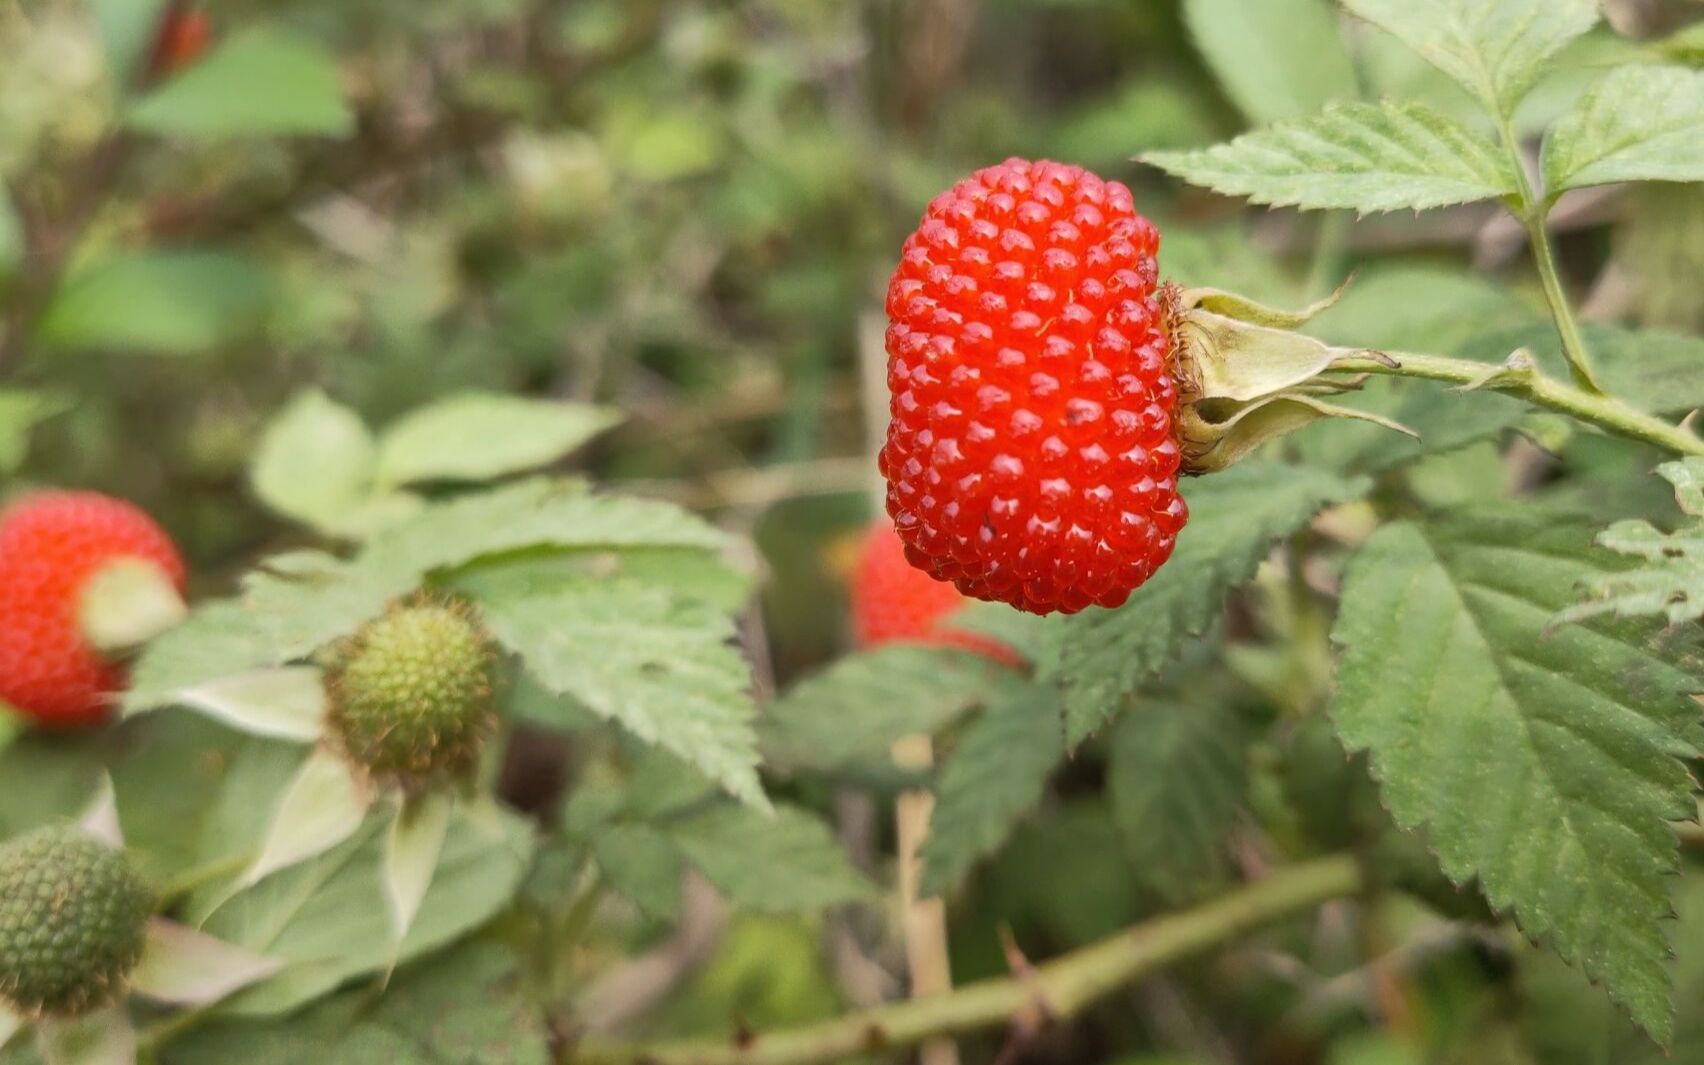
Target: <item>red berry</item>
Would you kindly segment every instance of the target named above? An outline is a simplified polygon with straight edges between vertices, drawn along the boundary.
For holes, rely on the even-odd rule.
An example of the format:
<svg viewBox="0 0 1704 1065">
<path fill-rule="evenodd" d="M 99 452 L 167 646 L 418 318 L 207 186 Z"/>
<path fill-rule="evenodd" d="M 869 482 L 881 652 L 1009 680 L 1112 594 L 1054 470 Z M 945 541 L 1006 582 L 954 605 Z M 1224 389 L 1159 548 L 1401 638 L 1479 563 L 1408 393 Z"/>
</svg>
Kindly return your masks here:
<svg viewBox="0 0 1704 1065">
<path fill-rule="evenodd" d="M 204 53 L 211 40 L 211 23 L 206 13 L 189 9 L 187 5 L 179 3 L 172 5 L 161 20 L 147 67 L 149 74 L 158 78 L 176 73 L 191 64 Z"/>
<path fill-rule="evenodd" d="M 888 521 L 875 521 L 863 536 L 851 581 L 850 594 L 855 641 L 859 647 L 871 647 L 894 641 L 962 647 L 1008 665 L 1019 666 L 1023 661 L 1010 648 L 988 637 L 953 629 L 941 622 L 965 605 L 966 600 L 952 585 L 934 579 L 908 562 L 902 542 Z"/>
<path fill-rule="evenodd" d="M 84 639 L 79 626 L 80 597 L 85 582 L 106 564 L 123 557 L 155 563 L 182 591 L 185 567 L 171 540 L 147 515 L 127 502 L 90 492 L 46 491 L 25 495 L 0 512 L 0 698 L 47 727 L 71 727 L 99 722 L 106 714 L 108 695 L 123 686 L 123 669 L 103 659 Z"/>
<path fill-rule="evenodd" d="M 888 485 L 887 506 L 913 564 L 973 595 L 1038 613 L 1120 605 L 1169 558 L 1188 511 L 1176 488 L 1181 453 L 1173 431 L 1179 398 L 1168 366 L 1169 340 L 1157 291 L 1157 230 L 1134 210 L 1129 189 L 1072 166 L 1015 159 L 978 171 L 932 201 L 919 227 L 907 240 L 886 298 L 891 422 L 879 463 Z"/>
</svg>

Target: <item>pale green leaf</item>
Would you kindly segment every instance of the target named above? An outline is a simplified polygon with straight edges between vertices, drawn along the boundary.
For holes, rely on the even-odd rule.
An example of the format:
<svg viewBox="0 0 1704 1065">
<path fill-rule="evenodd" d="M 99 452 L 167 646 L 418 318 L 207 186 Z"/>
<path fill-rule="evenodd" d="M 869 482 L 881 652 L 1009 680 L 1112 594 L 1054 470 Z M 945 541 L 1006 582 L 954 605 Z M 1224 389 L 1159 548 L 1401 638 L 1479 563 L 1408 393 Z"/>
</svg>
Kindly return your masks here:
<svg viewBox="0 0 1704 1065">
<path fill-rule="evenodd" d="M 257 670 L 232 675 L 176 691 L 176 699 L 184 705 L 252 734 L 307 743 L 316 741 L 324 733 L 327 704 L 325 681 L 318 667 L 294 666 Z"/>
<path fill-rule="evenodd" d="M 140 99 L 125 117 L 130 127 L 151 133 L 207 140 L 235 137 L 309 135 L 344 136 L 353 130 L 353 116 L 346 102 L 335 60 L 315 43 L 277 32 L 244 34 L 218 46 L 190 68 Z"/>
<path fill-rule="evenodd" d="M 139 67 L 147 58 L 158 31 L 161 17 L 167 6 L 167 0 L 89 0 L 88 4 L 106 52 L 112 83 L 121 86 L 132 84 Z"/>
<path fill-rule="evenodd" d="M 1544 62 L 1576 37 L 1586 33 L 1599 19 L 1598 0 L 1343 0 L 1346 9 L 1397 37 L 1476 96 L 1492 113 L 1509 116 L 1536 80 Z"/>
<path fill-rule="evenodd" d="M 67 349 L 130 350 L 167 355 L 202 352 L 215 348 L 260 322 L 271 300 L 271 281 L 261 264 L 230 252 L 175 250 L 115 254 L 78 269 L 65 281 L 47 307 L 35 335 L 45 345 Z"/>
<path fill-rule="evenodd" d="M 129 1017 L 122 1007 L 114 1006 L 72 1018 L 45 1019 L 37 1026 L 38 1048 L 46 1065 L 134 1065 L 137 1059 L 137 1036 Z"/>
<path fill-rule="evenodd" d="M 450 794 L 430 793 L 406 796 L 387 833 L 383 872 L 394 934 L 399 943 L 407 934 L 431 885 L 447 835 L 455 804 Z"/>
<path fill-rule="evenodd" d="M 1416 103 L 1333 104 L 1315 117 L 1281 123 L 1206 149 L 1146 153 L 1141 159 L 1189 182 L 1266 205 L 1308 208 L 1351 208 L 1363 213 L 1436 207 L 1516 195 L 1518 180 L 1510 162 L 1494 143 L 1439 113 Z"/>
<path fill-rule="evenodd" d="M 512 900 L 530 863 L 533 848 L 532 829 L 523 819 L 492 808 L 483 813 L 463 805 L 455 812 L 430 889 L 408 934 L 400 946 L 395 942 L 383 882 L 384 834 L 371 819 L 359 834 L 339 848 L 275 874 L 208 912 L 226 891 L 219 884 L 194 893 L 186 917 L 212 936 L 288 963 L 276 976 L 241 992 L 217 1007 L 217 1013 L 251 1017 L 276 1015 L 295 1010 L 347 982 L 440 949 L 482 925 Z"/>
<path fill-rule="evenodd" d="M 1368 750 L 1383 800 L 1400 826 L 1426 829 L 1443 871 L 1459 883 L 1476 877 L 1492 906 L 1512 913 L 1527 934 L 1580 966 L 1660 1042 L 1671 1027 L 1665 923 L 1677 849 L 1669 821 L 1693 816 L 1692 784 L 1683 758 L 1695 756 L 1700 738 L 1698 706 L 1681 693 L 1698 690 L 1699 679 L 1678 667 L 1653 626 L 1603 620 L 1545 631 L 1556 612 L 1574 601 L 1576 585 L 1614 564 L 1591 548 L 1589 531 L 1531 507 L 1466 510 L 1428 524 L 1395 523 L 1376 533 L 1350 564 L 1334 638 L 1345 647 L 1331 716 L 1349 750 Z"/>
<path fill-rule="evenodd" d="M 889 645 L 866 652 L 844 656 L 820 673 L 806 677 L 768 707 L 759 727 L 765 759 L 788 771 L 835 771 L 864 759 L 886 758 L 892 743 L 908 735 L 934 733 L 1003 690 L 1024 683 L 1018 673 L 971 652 L 956 648 Z"/>
<path fill-rule="evenodd" d="M 274 817 L 261 843 L 258 855 L 241 880 L 240 887 L 251 887 L 272 874 L 329 851 L 349 838 L 362 826 L 371 803 L 363 785 L 354 778 L 351 767 L 339 756 L 328 751 L 317 751 L 309 756 L 278 802 Z"/>
<path fill-rule="evenodd" d="M 358 413 L 313 388 L 299 394 L 267 424 L 251 464 L 250 478 L 257 496 L 274 511 L 334 534 L 369 500 L 373 490 L 375 443 Z"/>
<path fill-rule="evenodd" d="M 1331 0 L 1186 0 L 1182 10 L 1193 40 L 1226 93 L 1252 123 L 1261 124 L 1313 115 L 1331 100 L 1353 99 L 1358 93 L 1355 71 L 1339 32 L 1337 15 Z"/>
<path fill-rule="evenodd" d="M 1676 66 L 1632 65 L 1617 68 L 1597 82 L 1548 133 L 1543 146 L 1542 165 L 1548 194 L 1555 195 L 1566 189 L 1622 181 L 1704 182 L 1704 72 Z"/>
<path fill-rule="evenodd" d="M 1225 593 L 1250 577 L 1274 540 L 1298 529 L 1323 507 L 1358 497 L 1367 483 L 1310 467 L 1248 462 L 1185 485 L 1191 514 L 1170 560 L 1119 609 L 1092 608 L 1057 623 L 1063 627 L 1056 658 L 1037 662 L 1039 675 L 1064 686 L 1066 741 L 1074 747 L 1110 718 L 1125 695 L 1174 658 L 1182 648 L 1220 614 Z"/>
<path fill-rule="evenodd" d="M 977 862 L 995 853 L 1042 797 L 1049 776 L 1065 755 L 1056 691 L 1038 683 L 1003 692 L 964 733 L 944 764 L 936 790 L 937 801 L 922 852 L 921 894 L 928 896 L 940 895 L 955 886 Z"/>
<path fill-rule="evenodd" d="M 1140 882 L 1170 901 L 1183 901 L 1219 874 L 1226 840 L 1248 785 L 1248 728 L 1234 706 L 1220 698 L 1188 703 L 1168 698 L 1137 698 L 1113 731 L 1107 773 L 1111 809 Z"/>
<path fill-rule="evenodd" d="M 258 1023 L 222 1021 L 199 1025 L 171 1043 L 169 1065 L 300 1065 L 314 1061 L 332 1065 L 551 1065 L 551 1031 L 542 1009 L 532 1000 L 518 953 L 499 943 L 476 939 L 399 973 L 381 997 L 359 987 L 290 1016 Z"/>
<path fill-rule="evenodd" d="M 405 416 L 384 431 L 379 446 L 375 479 L 385 487 L 433 480 L 481 481 L 554 462 L 621 420 L 619 414 L 606 408 L 512 396 L 471 393 L 445 399 Z"/>
<path fill-rule="evenodd" d="M 825 822 L 798 807 L 778 805 L 771 814 L 742 805 L 723 804 L 670 824 L 668 833 L 680 850 L 729 900 L 742 908 L 772 913 L 807 912 L 862 900 L 873 894 L 873 885 L 854 868 Z"/>
<path fill-rule="evenodd" d="M 172 921 L 157 917 L 149 923 L 143 958 L 128 979 L 132 991 L 155 1001 L 194 1007 L 210 1006 L 239 990 L 278 973 L 283 963 L 229 944 Z"/>
<path fill-rule="evenodd" d="M 571 696 L 600 716 L 619 722 L 640 739 L 663 748 L 698 769 L 744 801 L 761 807 L 767 804 L 755 771 L 758 759 L 749 668 L 734 645 L 733 623 L 720 611 L 643 584 L 588 580 L 537 593 L 484 599 L 481 605 L 493 635 L 522 658 L 529 671 L 549 689 Z"/>
<path fill-rule="evenodd" d="M 1597 542 L 1605 548 L 1642 560 L 1643 564 L 1627 571 L 1595 576 L 1587 582 L 1590 598 L 1565 610 L 1557 620 L 1569 623 L 1605 613 L 1629 616 L 1659 614 L 1675 625 L 1704 618 L 1704 459 L 1693 457 L 1660 465 L 1656 471 L 1673 485 L 1679 507 L 1697 521 L 1669 534 L 1638 518 L 1617 522 L 1598 535 Z"/>
<path fill-rule="evenodd" d="M 11 475 L 21 466 L 28 449 L 30 435 L 34 428 L 42 422 L 71 408 L 73 404 L 69 399 L 52 393 L 36 390 L 0 388 L 0 475 Z"/>
</svg>

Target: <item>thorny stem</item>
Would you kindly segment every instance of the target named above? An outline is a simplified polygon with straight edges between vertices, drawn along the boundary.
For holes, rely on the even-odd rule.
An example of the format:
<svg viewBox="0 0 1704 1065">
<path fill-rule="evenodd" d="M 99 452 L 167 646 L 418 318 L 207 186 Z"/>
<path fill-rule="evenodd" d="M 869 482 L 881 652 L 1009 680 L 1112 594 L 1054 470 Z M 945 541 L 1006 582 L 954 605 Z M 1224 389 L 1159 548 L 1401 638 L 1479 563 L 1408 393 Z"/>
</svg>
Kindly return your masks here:
<svg viewBox="0 0 1704 1065">
<path fill-rule="evenodd" d="M 588 1065 L 809 1065 L 914 1046 L 930 1038 L 996 1027 L 1029 1014 L 1034 1019 L 1067 1019 L 1101 998 L 1152 972 L 1332 899 L 1356 894 L 1364 880 L 1352 856 L 1335 856 L 1295 865 L 1185 911 L 1158 917 L 1012 977 L 968 984 L 948 994 L 893 1003 L 803 1026 L 730 1038 L 656 1043 L 628 1043 L 592 1039 L 562 1049 L 558 1061 Z"/>
<path fill-rule="evenodd" d="M 1616 398 L 1563 383 L 1533 368 L 1507 369 L 1480 362 L 1412 353 L 1388 352 L 1389 361 L 1371 357 L 1348 357 L 1335 361 L 1331 371 L 1412 377 L 1448 382 L 1472 388 L 1483 387 L 1515 397 L 1597 427 L 1615 435 L 1643 442 L 1681 455 L 1704 455 L 1704 440 L 1682 425 L 1675 425 L 1637 409 Z"/>
</svg>

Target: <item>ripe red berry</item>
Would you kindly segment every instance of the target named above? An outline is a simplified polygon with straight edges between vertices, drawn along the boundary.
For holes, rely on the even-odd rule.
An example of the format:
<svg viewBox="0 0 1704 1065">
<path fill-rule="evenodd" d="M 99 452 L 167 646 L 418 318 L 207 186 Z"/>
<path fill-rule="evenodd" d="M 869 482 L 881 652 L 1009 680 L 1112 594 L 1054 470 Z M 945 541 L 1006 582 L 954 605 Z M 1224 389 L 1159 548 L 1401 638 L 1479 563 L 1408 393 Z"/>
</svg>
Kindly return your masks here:
<svg viewBox="0 0 1704 1065">
<path fill-rule="evenodd" d="M 187 4 L 173 3 L 161 19 L 146 69 L 151 77 L 164 77 L 178 72 L 195 62 L 206 50 L 211 40 L 211 22 L 204 12 L 190 9 Z"/>
<path fill-rule="evenodd" d="M 920 227 L 907 239 L 886 298 L 891 422 L 879 463 L 888 485 L 887 506 L 913 564 L 976 598 L 1003 601 L 1036 614 L 1120 604 L 1169 557 L 1188 512 L 1176 489 L 1181 453 L 1173 430 L 1179 397 L 1168 366 L 1169 340 L 1157 288 L 1157 230 L 1134 210 L 1129 189 L 1073 166 L 1013 159 L 978 171 L 930 202 Z"/>
<path fill-rule="evenodd" d="M 873 647 L 892 641 L 962 647 L 1013 667 L 1023 662 L 1010 648 L 990 638 L 952 628 L 943 621 L 966 604 L 965 598 L 950 584 L 936 580 L 907 561 L 903 544 L 889 522 L 878 519 L 862 536 L 850 586 L 850 595 L 855 641 L 859 647 Z"/>
<path fill-rule="evenodd" d="M 81 595 L 86 582 L 107 564 L 123 558 L 154 563 L 182 592 L 185 575 L 183 562 L 171 540 L 145 513 L 126 502 L 90 492 L 46 491 L 23 496 L 0 512 L 0 698 L 47 727 L 72 727 L 99 722 L 105 715 L 107 696 L 122 687 L 123 672 L 89 645 L 80 628 Z"/>
</svg>

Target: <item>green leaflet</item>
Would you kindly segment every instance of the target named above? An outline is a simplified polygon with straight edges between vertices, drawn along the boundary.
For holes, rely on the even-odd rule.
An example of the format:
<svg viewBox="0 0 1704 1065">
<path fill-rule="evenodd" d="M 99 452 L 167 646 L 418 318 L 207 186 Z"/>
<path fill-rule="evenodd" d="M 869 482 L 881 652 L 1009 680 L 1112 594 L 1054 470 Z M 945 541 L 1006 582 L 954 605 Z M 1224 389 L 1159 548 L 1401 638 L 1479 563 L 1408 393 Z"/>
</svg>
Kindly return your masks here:
<svg viewBox="0 0 1704 1065">
<path fill-rule="evenodd" d="M 1516 195 L 1519 180 L 1507 158 L 1494 143 L 1425 105 L 1387 101 L 1381 104 L 1335 103 L 1314 117 L 1280 123 L 1201 150 L 1146 153 L 1143 160 L 1189 182 L 1267 205 L 1307 208 L 1351 208 L 1363 213 L 1444 206 Z"/>
<path fill-rule="evenodd" d="M 1626 571 L 1592 577 L 1586 582 L 1592 598 L 1568 608 L 1557 619 L 1561 622 L 1573 622 L 1610 612 L 1623 616 L 1660 614 L 1673 626 L 1704 617 L 1704 459 L 1693 457 L 1660 465 L 1656 471 L 1673 485 L 1679 507 L 1696 521 L 1670 534 L 1641 519 L 1629 519 L 1615 523 L 1598 535 L 1597 543 L 1613 551 L 1643 560 L 1643 565 Z"/>
<path fill-rule="evenodd" d="M 1182 9 L 1194 43 L 1229 96 L 1253 124 L 1308 116 L 1330 101 L 1357 96 L 1356 72 L 1340 35 L 1336 13 L 1330 0 L 1186 0 Z"/>
<path fill-rule="evenodd" d="M 1384 801 L 1400 826 L 1426 828 L 1445 873 L 1460 883 L 1476 876 L 1493 907 L 1511 911 L 1527 934 L 1583 968 L 1660 1041 L 1671 1027 L 1664 923 L 1677 844 L 1666 821 L 1692 816 L 1691 779 L 1681 759 L 1695 754 L 1700 738 L 1698 706 L 1679 693 L 1698 689 L 1698 680 L 1655 646 L 1654 626 L 1609 621 L 1545 631 L 1557 611 L 1573 602 L 1577 583 L 1613 564 L 1592 550 L 1587 530 L 1531 510 L 1486 506 L 1422 523 L 1396 522 L 1371 537 L 1349 568 L 1334 638 L 1345 647 L 1331 716 L 1349 750 L 1368 750 Z"/>
<path fill-rule="evenodd" d="M 768 805 L 755 771 L 758 760 L 749 667 L 733 643 L 734 628 L 726 613 L 639 582 L 585 580 L 561 583 L 539 592 L 487 597 L 480 603 L 492 635 L 522 658 L 530 673 L 548 689 L 572 697 L 601 717 L 619 722 L 641 740 L 658 745 L 698 769 L 741 800 L 760 807 Z"/>
<path fill-rule="evenodd" d="M 1547 192 L 1553 196 L 1567 189 L 1623 181 L 1704 182 L 1704 72 L 1676 66 L 1629 65 L 1614 69 L 1594 85 L 1546 135 L 1541 159 Z"/>
<path fill-rule="evenodd" d="M 874 893 L 874 886 L 854 868 L 825 822 L 800 808 L 781 804 L 770 815 L 745 806 L 723 804 L 668 824 L 668 835 L 675 845 L 731 901 L 742 908 L 771 913 L 810 911 L 867 899 Z"/>
<path fill-rule="evenodd" d="M 759 727 L 766 760 L 790 771 L 837 771 L 865 759 L 886 759 L 892 743 L 911 734 L 932 734 L 1005 689 L 1025 683 L 1017 673 L 973 653 L 953 648 L 890 645 L 840 658 L 827 669 L 801 681 L 768 707 Z"/>
<path fill-rule="evenodd" d="M 939 895 L 954 886 L 979 860 L 995 853 L 1017 827 L 1018 821 L 1039 802 L 1049 775 L 1065 754 L 1059 727 L 1056 694 L 1045 685 L 1029 685 L 1003 693 L 964 733 L 944 765 L 937 787 L 937 802 L 922 853 L 923 869 L 919 891 L 924 895 Z"/>
<path fill-rule="evenodd" d="M 1343 0 L 1345 9 L 1394 35 L 1477 97 L 1491 113 L 1509 116 L 1536 80 L 1543 62 L 1596 23 L 1599 16 L 1597 0 Z"/>
<path fill-rule="evenodd" d="M 1112 717 L 1122 697 L 1170 661 L 1219 614 L 1226 591 L 1250 577 L 1274 540 L 1304 525 L 1320 508 L 1357 497 L 1368 485 L 1364 479 L 1345 477 L 1312 467 L 1249 462 L 1187 484 L 1186 498 L 1192 512 L 1172 558 L 1120 608 L 1112 610 L 1091 609 L 1053 623 L 1061 629 L 1056 658 L 1037 661 L 1038 675 L 1064 687 L 1066 745 L 1074 747 Z"/>
<path fill-rule="evenodd" d="M 1163 898 L 1175 902 L 1186 900 L 1219 874 L 1224 843 L 1247 789 L 1249 729 L 1235 706 L 1225 699 L 1207 698 L 1189 703 L 1163 697 L 1153 699 L 1140 698 L 1121 716 L 1113 732 L 1107 774 L 1112 813 L 1140 881 Z"/>
</svg>

